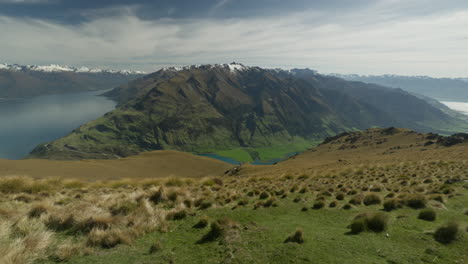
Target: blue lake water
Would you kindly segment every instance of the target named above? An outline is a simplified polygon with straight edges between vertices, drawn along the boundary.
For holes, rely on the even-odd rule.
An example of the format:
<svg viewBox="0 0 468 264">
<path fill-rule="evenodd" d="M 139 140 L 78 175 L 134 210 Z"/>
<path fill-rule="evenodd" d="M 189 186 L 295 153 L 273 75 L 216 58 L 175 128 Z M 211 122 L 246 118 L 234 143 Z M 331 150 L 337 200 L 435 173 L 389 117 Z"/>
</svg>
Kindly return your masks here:
<svg viewBox="0 0 468 264">
<path fill-rule="evenodd" d="M 88 92 L 43 96 L 25 99 L 11 100 L 0 101 L 0 158 L 7 159 L 20 159 L 29 153 L 38 144 L 51 141 L 66 135 L 76 128 L 85 123 L 95 119 L 114 109 L 117 104 L 113 101 L 98 95 L 103 93 L 103 91 L 97 91 L 93 92 Z"/>
<path fill-rule="evenodd" d="M 292 152 L 294 153 L 289 153 L 283 157 L 269 160 L 266 161 L 258 160 L 252 162 L 249 164 L 256 165 L 272 165 L 276 163 L 287 159 L 290 157 L 295 155 L 299 153 L 300 152 Z M 215 154 L 200 154 L 200 156 L 203 156 L 212 158 L 220 160 L 230 164 L 237 165 L 241 164 L 240 163 L 240 162 L 236 160 L 231 158 L 225 157 Z"/>
</svg>

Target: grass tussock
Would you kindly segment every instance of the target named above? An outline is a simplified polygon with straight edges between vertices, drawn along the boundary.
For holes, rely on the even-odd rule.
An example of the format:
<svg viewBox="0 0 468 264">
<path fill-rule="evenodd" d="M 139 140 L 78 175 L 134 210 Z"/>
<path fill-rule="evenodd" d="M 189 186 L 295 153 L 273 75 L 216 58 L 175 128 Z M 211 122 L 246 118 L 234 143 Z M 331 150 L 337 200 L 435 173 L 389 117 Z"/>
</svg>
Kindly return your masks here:
<svg viewBox="0 0 468 264">
<path fill-rule="evenodd" d="M 459 223 L 453 221 L 441 226 L 435 231 L 434 235 L 434 239 L 439 242 L 443 244 L 449 244 L 456 240 L 461 234 L 461 229 Z"/>
<path fill-rule="evenodd" d="M 431 208 L 425 208 L 419 212 L 418 219 L 424 220 L 427 221 L 434 221 L 436 220 L 436 216 L 437 214 L 435 210 Z"/>
<path fill-rule="evenodd" d="M 305 242 L 304 237 L 304 233 L 302 229 L 297 229 L 294 233 L 287 237 L 284 243 L 289 243 L 289 242 L 301 244 Z"/>
<path fill-rule="evenodd" d="M 382 232 L 386 230 L 388 222 L 388 216 L 380 211 L 375 213 L 366 213 L 360 214 L 355 217 L 352 222 L 348 227 L 350 230 L 350 234 L 358 234 L 365 231 Z"/>
</svg>

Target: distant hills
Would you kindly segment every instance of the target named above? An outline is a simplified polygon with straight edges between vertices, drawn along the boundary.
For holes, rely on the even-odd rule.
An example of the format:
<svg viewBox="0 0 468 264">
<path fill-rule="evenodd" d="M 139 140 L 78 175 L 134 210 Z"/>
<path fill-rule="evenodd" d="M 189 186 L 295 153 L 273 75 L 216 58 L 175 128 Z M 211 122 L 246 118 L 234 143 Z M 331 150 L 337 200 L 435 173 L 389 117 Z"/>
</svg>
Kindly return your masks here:
<svg viewBox="0 0 468 264">
<path fill-rule="evenodd" d="M 19 98 L 32 97 L 41 95 L 100 90 L 110 89 L 128 82 L 139 77 L 143 76 L 143 72 L 123 70 L 124 71 L 95 69 L 85 68 L 87 67 L 76 68 L 58 65 L 40 66 L 30 65 L 26 66 L 13 64 L 0 64 L 0 98 Z"/>
<path fill-rule="evenodd" d="M 373 83 L 394 88 L 400 88 L 406 91 L 423 95 L 440 100 L 461 102 L 468 102 L 468 78 L 433 78 L 425 76 L 410 76 L 388 75 L 373 76 L 371 75 L 358 75 L 354 74 L 350 75 L 332 74 L 333 76 L 352 81 L 359 81 L 369 83 Z"/>
<path fill-rule="evenodd" d="M 350 82 L 335 77 L 325 76 L 309 70 L 295 70 L 289 71 L 265 69 L 234 64 L 192 66 L 181 68 L 165 68 L 114 89 L 106 94 L 119 102 L 117 109 L 96 120 L 77 128 L 69 135 L 53 142 L 41 145 L 34 149 L 30 157 L 59 159 L 116 158 L 153 150 L 168 149 L 199 153 L 223 152 L 225 156 L 237 157 L 240 151 L 244 151 L 253 159 L 273 156 L 306 149 L 327 137 L 345 131 L 354 131 L 376 126 L 380 127 L 395 126 L 447 134 L 466 130 L 466 124 L 422 100 L 404 91 L 360 82 Z"/>
</svg>

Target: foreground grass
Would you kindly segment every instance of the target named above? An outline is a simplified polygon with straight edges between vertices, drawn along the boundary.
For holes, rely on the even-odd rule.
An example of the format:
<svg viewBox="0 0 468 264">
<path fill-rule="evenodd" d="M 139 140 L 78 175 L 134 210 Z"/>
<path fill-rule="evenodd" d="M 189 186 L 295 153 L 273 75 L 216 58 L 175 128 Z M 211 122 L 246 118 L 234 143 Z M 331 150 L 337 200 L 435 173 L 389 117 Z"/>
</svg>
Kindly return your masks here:
<svg viewBox="0 0 468 264">
<path fill-rule="evenodd" d="M 0 263 L 51 263 L 67 261 L 71 263 L 465 263 L 468 258 L 466 249 L 468 244 L 466 208 L 468 204 L 466 177 L 467 165 L 462 162 L 402 163 L 388 166 L 361 166 L 357 168 L 310 174 L 276 175 L 269 177 L 236 177 L 195 179 L 131 180 L 91 183 L 53 179 L 39 180 L 15 177 L 0 180 Z M 388 219 L 388 227 L 382 232 L 363 232 L 352 235 L 348 226 L 358 214 L 382 212 Z M 457 221 L 459 229 L 455 240 L 445 243 L 437 242 L 433 233 L 448 221 Z M 436 213 L 435 222 L 417 219 L 424 208 L 432 208 Z M 304 244 L 284 241 L 297 230 L 303 231 Z M 399 206 L 383 212 L 384 204 L 394 198 Z M 193 228 L 202 219 L 207 219 L 207 226 Z"/>
<path fill-rule="evenodd" d="M 424 222 L 417 219 L 417 210 L 406 209 L 390 214 L 391 224 L 386 233 L 365 233 L 358 235 L 349 235 L 346 226 L 356 214 L 363 211 L 378 210 L 378 208 L 355 209 L 347 211 L 339 209 L 329 209 L 301 211 L 301 206 L 290 201 L 284 201 L 277 207 L 263 209 L 242 208 L 234 210 L 228 208 L 208 210 L 187 219 L 171 224 L 170 231 L 163 233 L 157 232 L 146 235 L 131 246 L 122 246 L 100 254 L 74 258 L 69 263 L 153 263 L 152 261 L 159 263 L 217 263 L 425 263 L 464 263 L 468 258 L 466 250 L 468 239 L 464 238 L 450 245 L 444 245 L 435 241 L 429 233 L 424 234 L 450 219 L 463 217 L 454 211 L 468 201 L 465 199 L 455 199 L 450 205 L 449 210 L 438 211 L 440 218 L 434 222 Z M 196 243 L 208 232 L 209 228 L 199 229 L 193 228 L 201 214 L 213 219 L 228 217 L 240 225 L 239 230 L 223 240 L 200 244 Z M 285 239 L 298 227 L 304 230 L 305 244 L 284 243 Z M 149 254 L 149 249 L 156 241 L 161 245 L 161 249 L 153 254 Z"/>
</svg>

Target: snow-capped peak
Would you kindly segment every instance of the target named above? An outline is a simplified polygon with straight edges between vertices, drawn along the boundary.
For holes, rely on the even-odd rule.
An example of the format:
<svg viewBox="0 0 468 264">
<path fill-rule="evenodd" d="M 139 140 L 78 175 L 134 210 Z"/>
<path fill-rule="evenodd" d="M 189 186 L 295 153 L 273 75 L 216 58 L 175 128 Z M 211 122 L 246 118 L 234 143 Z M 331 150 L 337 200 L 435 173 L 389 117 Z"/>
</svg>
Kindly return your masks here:
<svg viewBox="0 0 468 264">
<path fill-rule="evenodd" d="M 243 64 L 232 62 L 234 63 L 227 64 L 227 66 L 230 70 L 232 72 L 248 70 L 249 68 L 248 66 L 244 66 Z"/>
<path fill-rule="evenodd" d="M 234 63 L 226 64 L 209 64 L 203 65 L 199 64 L 195 65 L 185 66 L 180 67 L 180 66 L 167 67 L 160 69 L 163 71 L 172 71 L 176 72 L 186 70 L 202 68 L 209 69 L 217 68 L 220 69 L 228 69 L 231 73 L 239 72 L 251 69 L 252 68 L 248 66 L 244 66 L 243 64 L 232 62 Z"/>
<path fill-rule="evenodd" d="M 8 64 L 0 63 L 0 70 L 26 71 L 49 72 L 47 73 L 58 72 L 64 72 L 87 73 L 102 73 L 121 74 L 126 75 L 143 74 L 147 74 L 141 71 L 123 70 L 113 70 L 107 69 L 107 70 L 95 68 L 81 67 L 78 68 L 60 65 L 55 64 L 47 65 L 28 65 Z"/>
</svg>

